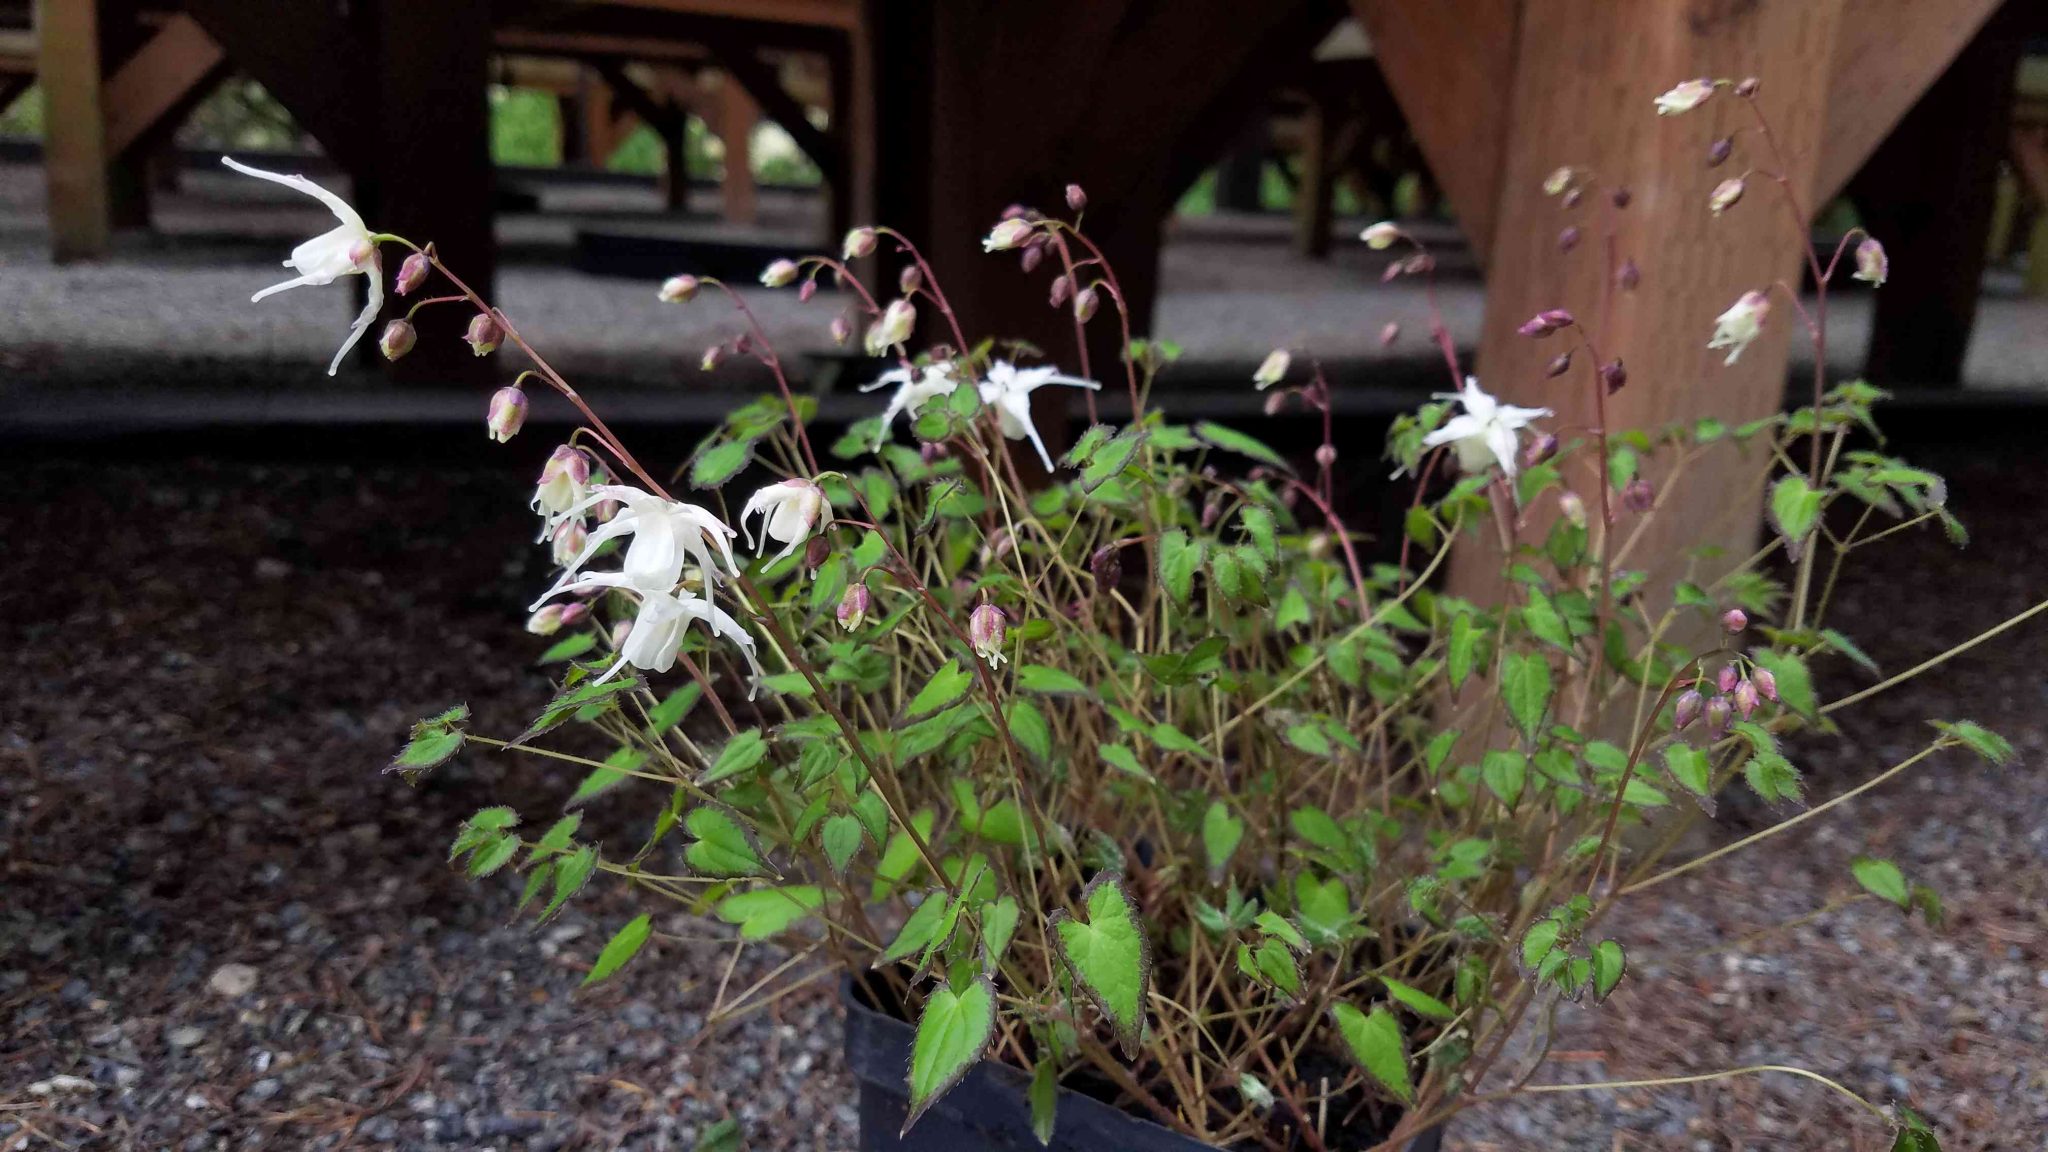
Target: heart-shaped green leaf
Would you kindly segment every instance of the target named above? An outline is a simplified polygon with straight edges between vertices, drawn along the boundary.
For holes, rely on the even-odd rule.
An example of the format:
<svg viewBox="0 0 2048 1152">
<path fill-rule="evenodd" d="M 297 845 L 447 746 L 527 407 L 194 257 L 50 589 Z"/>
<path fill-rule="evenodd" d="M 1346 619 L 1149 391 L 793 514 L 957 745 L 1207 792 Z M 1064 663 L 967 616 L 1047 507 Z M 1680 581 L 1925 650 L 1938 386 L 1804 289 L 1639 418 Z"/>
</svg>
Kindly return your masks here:
<svg viewBox="0 0 2048 1152">
<path fill-rule="evenodd" d="M 906 1133 L 929 1106 L 954 1085 L 982 1057 L 992 1037 L 996 1018 L 996 994 L 991 981 L 981 976 L 959 988 L 943 985 L 930 992 L 918 1021 L 914 1039 L 909 1074 L 910 1110 L 902 1131 Z"/>
<path fill-rule="evenodd" d="M 1098 875 L 1082 893 L 1088 920 L 1084 923 L 1069 916 L 1065 910 L 1055 913 L 1052 922 L 1061 953 L 1079 985 L 1109 1020 L 1128 1059 L 1134 1058 L 1143 1029 L 1144 1009 L 1150 974 L 1149 954 L 1133 903 L 1118 874 L 1107 872 Z"/>
<path fill-rule="evenodd" d="M 1405 1104 L 1413 1101 L 1413 1088 L 1408 1069 L 1404 1041 L 1398 1021 L 1383 1007 L 1365 1013 L 1346 1003 L 1337 1003 L 1332 1010 L 1333 1019 L 1349 1051 L 1364 1070 Z"/>
</svg>

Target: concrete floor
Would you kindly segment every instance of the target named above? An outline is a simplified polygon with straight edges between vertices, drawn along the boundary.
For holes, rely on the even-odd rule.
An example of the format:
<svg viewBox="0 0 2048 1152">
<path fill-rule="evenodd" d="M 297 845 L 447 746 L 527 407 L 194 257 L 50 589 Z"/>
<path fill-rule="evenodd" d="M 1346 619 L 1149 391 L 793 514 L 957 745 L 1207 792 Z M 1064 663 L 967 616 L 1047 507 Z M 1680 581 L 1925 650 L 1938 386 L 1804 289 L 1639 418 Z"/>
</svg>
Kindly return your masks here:
<svg viewBox="0 0 2048 1152">
<path fill-rule="evenodd" d="M 213 393 L 229 404 L 347 406 L 367 403 L 373 375 L 345 370 L 337 382 L 321 372 L 355 308 L 353 293 L 336 287 L 293 290 L 251 306 L 248 294 L 285 276 L 277 264 L 293 244 L 332 224 L 319 206 L 284 189 L 207 168 L 189 170 L 155 201 L 155 234 L 123 237 L 105 262 L 58 267 L 49 262 L 42 175 L 34 165 L 0 165 L 0 424 L 37 423 L 93 398 L 135 403 L 139 386 L 163 400 Z M 1288 247 L 1285 218 L 1178 219 L 1169 228 L 1157 329 L 1187 349 L 1182 375 L 1224 382 L 1245 373 L 1276 343 L 1344 364 L 1346 381 L 1436 387 L 1420 285 L 1379 282 L 1384 258 L 1354 241 L 1351 224 L 1326 263 L 1301 260 Z M 716 192 L 700 192 L 702 218 L 678 224 L 652 216 L 659 203 L 647 185 L 535 184 L 542 211 L 501 214 L 500 301 L 534 343 L 575 380 L 638 392 L 686 389 L 708 400 L 723 390 L 696 368 L 703 348 L 738 330 L 731 310 L 706 299 L 682 309 L 657 302 L 653 283 L 585 274 L 567 266 L 576 229 L 587 226 L 703 234 L 750 241 L 821 235 L 823 226 L 817 198 L 765 192 L 762 227 L 742 234 L 710 224 Z M 2048 301 L 2025 299 L 1996 279 L 1987 290 L 1965 371 L 1970 388 L 2002 391 L 2048 389 Z M 785 357 L 815 370 L 832 351 L 827 326 L 843 304 L 826 292 L 806 306 L 791 291 L 745 293 Z M 1856 284 L 1834 309 L 1832 368 L 1844 376 L 1857 371 L 1870 322 L 1869 295 Z M 1477 338 L 1484 296 L 1475 279 L 1453 277 L 1442 287 L 1446 320 L 1460 346 Z M 1380 346 L 1379 331 L 1391 319 L 1405 332 L 1392 349 Z"/>
</svg>

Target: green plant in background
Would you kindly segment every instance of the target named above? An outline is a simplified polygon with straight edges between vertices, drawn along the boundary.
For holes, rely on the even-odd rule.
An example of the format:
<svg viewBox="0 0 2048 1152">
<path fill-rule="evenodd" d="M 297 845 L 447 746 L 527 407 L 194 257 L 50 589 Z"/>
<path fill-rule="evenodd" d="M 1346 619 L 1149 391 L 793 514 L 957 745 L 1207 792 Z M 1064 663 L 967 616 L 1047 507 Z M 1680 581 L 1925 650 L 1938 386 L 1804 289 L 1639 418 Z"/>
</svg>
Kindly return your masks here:
<svg viewBox="0 0 2048 1152">
<path fill-rule="evenodd" d="M 1627 978 L 1630 897 L 1799 825 L 1951 747 L 2003 761 L 2005 741 L 1966 720 L 1936 723 L 1925 747 L 1845 793 L 1807 807 L 1787 737 L 1833 735 L 1851 707 L 1941 663 L 1947 655 L 1839 701 L 1817 698 L 1814 665 L 1868 659 L 1825 619 L 1845 559 L 1891 534 L 1938 525 L 1961 537 L 1940 479 L 1881 452 L 1868 385 L 1823 381 L 1803 408 L 1732 427 L 1717 421 L 1633 432 L 1541 433 L 1547 412 L 1501 405 L 1444 354 L 1458 390 L 1395 422 L 1387 454 L 1417 481 L 1398 563 L 1366 563 L 1337 507 L 1333 440 L 1300 466 L 1242 430 L 1174 420 L 1147 402 L 1175 347 L 1132 338 L 1117 276 L 1081 228 L 1086 196 L 1070 187 L 1067 216 L 1013 213 L 984 242 L 1048 273 L 1079 338 L 1106 302 L 1123 337 L 1121 359 L 1097 373 L 1078 338 L 1074 378 L 1017 364 L 1029 350 L 968 336 L 916 246 L 889 228 L 857 228 L 840 256 L 776 262 L 767 286 L 842 284 L 853 302 L 831 328 L 896 361 L 889 409 L 823 444 L 744 297 L 718 281 L 678 275 L 660 293 L 680 305 L 710 290 L 733 303 L 745 329 L 705 358 L 754 357 L 780 387 L 734 411 L 687 460 L 688 500 L 670 491 L 494 307 L 416 245 L 398 272 L 400 296 L 440 274 L 451 290 L 414 306 L 467 303 L 474 346 L 510 344 L 534 363 L 490 408 L 493 436 L 516 435 L 532 377 L 570 399 L 588 423 L 552 456 L 532 499 L 561 574 L 529 620 L 563 670 L 559 695 L 509 740 L 473 732 L 464 708 L 420 721 L 392 768 L 417 776 L 473 745 L 573 764 L 582 775 L 559 818 L 490 807 L 462 825 L 450 856 L 473 876 L 518 875 L 522 906 L 551 917 L 599 875 L 793 953 L 778 971 L 797 985 L 845 971 L 917 1026 L 908 1077 L 912 1120 L 983 1058 L 1027 1068 L 1040 1138 L 1058 1125 L 1056 1085 L 1080 1075 L 1111 1086 L 1126 1107 L 1215 1145 L 1377 1147 L 1515 1091 L 1622 1089 L 1782 1072 L 1822 1082 L 1890 1125 L 1900 1150 L 1937 1146 L 1917 1114 L 1868 1101 L 1817 1071 L 1772 1065 L 1595 1085 L 1530 1084 L 1541 1063 L 1508 1067 L 1510 1038 L 1545 1040 L 1559 1001 L 1602 1001 Z M 1756 554 L 1647 570 L 1633 547 L 1696 460 L 1727 451 L 1751 454 L 1772 530 Z M 1737 843 L 1674 863 L 1683 830 L 1733 789 L 1793 814 Z M 1627 377 L 1571 312 L 1534 316 L 1523 334 L 1570 344 L 1559 372 L 1603 402 Z M 1039 469 L 1031 390 L 1079 383 L 1089 425 L 1052 469 Z M 1870 895 L 1938 919 L 1938 897 L 1888 861 L 1859 857 L 1844 863 Z M 645 804 L 639 842 L 606 845 L 583 835 L 579 806 L 611 792 Z M 1495 550 L 1506 589 L 1497 602 L 1473 603 L 1432 586 L 1456 549 L 1480 561 Z M 1277 351 L 1255 378 L 1280 403 L 1330 412 L 1328 383 Z M 651 912 L 617 929 L 587 977 L 601 981 L 662 939 Z M 1752 293 L 1718 319 L 1713 341 L 1734 356 L 1771 320 L 1769 297 Z M 876 300 L 844 263 L 887 248 L 907 261 L 895 300 Z M 1431 275 L 1430 255 L 1388 223 L 1364 233 L 1404 274 Z M 1669 114 L 1753 88 L 1701 80 L 1659 99 Z M 744 1014 L 788 990 L 772 982 L 720 997 L 716 1019 Z M 549 743 L 572 722 L 613 749 L 588 759 Z M 776 477 L 752 492 L 735 528 L 725 490 L 751 471 Z M 1882 283 L 1883 248 L 1863 238 L 1854 274 Z M 1098 412 L 1097 376 L 1129 404 L 1120 424 Z M 1585 195 L 1591 178 L 1563 168 L 1550 194 Z M 387 327 L 386 351 L 411 347 L 408 320 Z M 1853 236 L 1815 276 L 1824 293 Z M 913 349 L 920 314 L 937 336 Z"/>
</svg>

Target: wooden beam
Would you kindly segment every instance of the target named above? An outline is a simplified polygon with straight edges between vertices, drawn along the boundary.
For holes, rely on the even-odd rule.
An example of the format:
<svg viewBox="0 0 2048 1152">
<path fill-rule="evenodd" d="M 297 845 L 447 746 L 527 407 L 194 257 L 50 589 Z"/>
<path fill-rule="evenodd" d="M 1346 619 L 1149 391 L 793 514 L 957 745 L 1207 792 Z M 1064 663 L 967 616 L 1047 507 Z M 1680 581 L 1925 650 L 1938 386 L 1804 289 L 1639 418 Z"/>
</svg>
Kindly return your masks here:
<svg viewBox="0 0 2048 1152">
<path fill-rule="evenodd" d="M 1335 110 L 1322 101 L 1310 98 L 1302 115 L 1299 146 L 1300 170 L 1294 210 L 1295 248 L 1300 255 L 1315 260 L 1327 259 L 1330 250 L 1334 184 L 1332 153 L 1335 134 Z"/>
<path fill-rule="evenodd" d="M 809 122 L 806 108 L 784 88 L 775 68 L 766 63 L 747 45 L 720 37 L 706 42 L 726 74 L 744 88 L 765 115 L 781 127 L 825 175 L 828 184 L 843 184 L 847 170 L 847 159 L 839 142 Z"/>
<path fill-rule="evenodd" d="M 1815 211 L 1840 192 L 1915 104 L 1998 9 L 2002 0 L 1847 0 L 1829 75 L 1826 127 L 1816 185 Z"/>
<path fill-rule="evenodd" d="M 739 18 L 770 23 L 850 29 L 857 27 L 860 19 L 860 0 L 578 0 L 584 6 L 636 8 L 704 16 Z"/>
<path fill-rule="evenodd" d="M 760 120 L 760 109 L 746 89 L 728 76 L 720 86 L 718 96 L 717 132 L 723 145 L 724 157 L 721 185 L 724 218 L 730 224 L 752 226 L 758 219 L 756 187 L 751 165 L 751 133 Z"/>
<path fill-rule="evenodd" d="M 1375 57 L 1474 254 L 1483 262 L 1493 249 L 1508 142 L 1507 83 L 1514 76 L 1518 47 L 1522 42 L 1523 0 L 1349 0 L 1372 40 Z M 1533 17 L 1541 22 L 1546 51 L 1568 51 L 1577 34 L 1568 25 L 1549 23 L 1547 0 L 1530 0 Z M 1620 7 L 1632 7 L 1646 0 L 1613 0 Z M 1630 45 L 1624 51 L 1638 53 L 1643 46 Z"/>
<path fill-rule="evenodd" d="M 605 56 L 635 61 L 701 63 L 710 59 L 702 45 L 665 38 L 587 32 L 505 28 L 494 31 L 493 40 L 499 50 L 544 55 L 559 55 L 586 59 Z"/>
<path fill-rule="evenodd" d="M 1829 77 L 1844 0 L 1763 0 L 1704 8 L 1691 0 L 1532 0 L 1521 22 L 1514 71 L 1500 86 L 1508 98 L 1506 152 L 1488 269 L 1488 299 L 1476 372 L 1489 389 L 1515 403 L 1553 408 L 1551 426 L 1577 436 L 1598 424 L 1592 357 L 1581 347 L 1569 374 L 1550 380 L 1544 367 L 1562 348 L 1518 335 L 1517 326 L 1541 309 L 1568 308 L 1588 324 L 1602 357 L 1624 361 L 1629 383 L 1606 401 L 1606 425 L 1613 430 L 1661 427 L 1710 415 L 1738 423 L 1776 412 L 1785 398 L 1788 343 L 1797 325 L 1783 308 L 1734 366 L 1705 347 L 1716 316 L 1746 291 L 1798 278 L 1806 222 L 1790 219 L 1775 187 L 1758 179 L 1743 202 L 1720 218 L 1706 210 L 1708 192 L 1723 175 L 1702 165 L 1711 141 L 1750 124 L 1748 112 L 1727 91 L 1683 117 L 1655 116 L 1651 98 L 1680 79 L 1701 76 L 1761 76 L 1760 102 L 1784 151 L 1773 158 L 1755 133 L 1743 132 L 1733 170 L 1752 165 L 1777 171 L 1810 204 L 1825 127 Z M 1627 563 L 1670 576 L 1672 564 L 1700 545 L 1720 545 L 1731 558 L 1746 555 L 1758 529 L 1764 458 L 1721 451 L 1698 462 L 1644 528 Z M 1497 599 L 1502 590 L 1500 565 L 1474 553 L 1454 564 L 1453 590 L 1476 599 Z M 1540 190 L 1546 174 L 1565 163 L 1600 175 L 1576 214 Z M 1639 261 L 1642 281 L 1633 292 L 1616 289 L 1603 240 L 1611 220 L 1616 255 Z M 1592 452 L 1577 457 L 1566 478 L 1598 515 L 1600 487 Z M 1671 482 L 1668 459 L 1646 460 L 1641 475 L 1661 491 Z M 1583 228 L 1586 242 L 1561 253 L 1559 231 L 1569 223 Z M 1607 197 L 1617 184 L 1631 189 L 1631 205 L 1613 211 Z M 1617 502 L 1617 533 L 1636 530 Z M 1535 534 L 1554 509 L 1534 509 Z"/>
<path fill-rule="evenodd" d="M 102 99 L 106 125 L 106 146 L 110 156 L 119 156 L 181 104 L 193 90 L 210 79 L 225 59 L 224 51 L 191 16 L 180 13 L 165 25 L 106 81 Z"/>
<path fill-rule="evenodd" d="M 339 165 L 355 173 L 376 162 L 379 145 L 375 102 L 365 96 L 364 63 L 371 59 L 372 45 L 362 31 L 323 0 L 271 0 L 253 5 L 244 0 L 182 0 L 184 9 L 219 43 L 236 66 L 262 84 Z"/>
<path fill-rule="evenodd" d="M 99 0 L 37 0 L 34 14 L 38 36 L 38 67 L 45 100 L 45 139 L 44 162 L 54 259 L 60 262 L 93 258 L 106 254 L 112 225 L 107 177 L 110 155 L 106 138 L 100 54 Z"/>
</svg>

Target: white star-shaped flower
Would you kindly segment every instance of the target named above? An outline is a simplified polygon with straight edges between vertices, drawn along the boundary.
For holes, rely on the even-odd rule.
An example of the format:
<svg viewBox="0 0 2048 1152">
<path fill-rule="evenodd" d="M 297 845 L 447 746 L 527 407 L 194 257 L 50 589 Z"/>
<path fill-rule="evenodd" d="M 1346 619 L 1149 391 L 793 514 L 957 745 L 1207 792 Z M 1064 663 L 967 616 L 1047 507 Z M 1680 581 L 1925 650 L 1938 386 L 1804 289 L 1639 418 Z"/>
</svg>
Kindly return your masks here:
<svg viewBox="0 0 2048 1152">
<path fill-rule="evenodd" d="M 1760 335 L 1769 311 L 1769 299 L 1765 293 L 1753 290 L 1744 293 L 1729 309 L 1717 317 L 1715 329 L 1707 347 L 1711 349 L 1727 348 L 1729 352 L 1724 364 L 1733 365 L 1745 349 Z"/>
<path fill-rule="evenodd" d="M 1532 424 L 1534 420 L 1554 415 L 1548 408 L 1527 408 L 1504 404 L 1479 388 L 1476 378 L 1468 376 L 1460 392 L 1438 395 L 1442 399 L 1455 399 L 1464 411 L 1424 438 L 1423 447 L 1432 448 L 1447 444 L 1452 446 L 1461 470 L 1477 474 L 1496 462 L 1510 481 L 1517 473 L 1518 431 Z"/>
<path fill-rule="evenodd" d="M 300 175 L 287 175 L 254 168 L 223 156 L 223 163 L 237 172 L 283 185 L 320 200 L 339 220 L 338 226 L 298 245 L 283 263 L 300 274 L 296 277 L 264 289 L 251 296 L 252 304 L 278 292 L 304 285 L 324 286 L 345 275 L 360 274 L 369 277 L 368 300 L 329 366 L 328 375 L 334 376 L 341 361 L 369 328 L 382 307 L 384 293 L 377 245 L 359 214 L 343 199 Z"/>
<path fill-rule="evenodd" d="M 580 581 L 577 573 L 607 541 L 630 535 L 619 573 L 604 574 L 619 580 L 614 586 L 655 593 L 669 593 L 681 583 L 686 564 L 693 564 L 703 572 L 706 596 L 720 579 L 738 572 L 729 541 L 737 534 L 709 511 L 697 506 L 657 497 L 637 488 L 623 485 L 595 485 L 564 517 L 572 517 L 601 502 L 612 499 L 624 506 L 615 516 L 590 532 L 581 552 L 567 564 L 558 584 L 536 602 L 535 607 Z"/>
<path fill-rule="evenodd" d="M 1030 416 L 1030 393 L 1050 383 L 1099 391 L 1101 385 L 1097 382 L 1062 374 L 1053 366 L 1019 368 L 1007 361 L 997 360 L 990 365 L 987 377 L 978 385 L 982 401 L 996 409 L 1000 426 L 1005 437 L 1012 440 L 1030 440 L 1048 473 L 1054 471 L 1054 464 Z"/>
<path fill-rule="evenodd" d="M 885 442 L 896 419 L 906 413 L 914 420 L 925 404 L 935 398 L 950 395 L 958 385 L 951 362 L 941 361 L 922 368 L 900 367 L 885 372 L 859 390 L 864 393 L 891 386 L 898 387 L 883 413 L 875 444 L 877 449 Z"/>
</svg>

